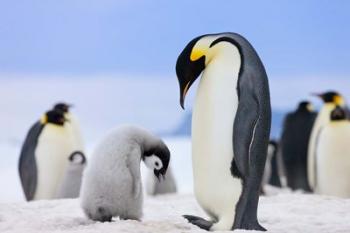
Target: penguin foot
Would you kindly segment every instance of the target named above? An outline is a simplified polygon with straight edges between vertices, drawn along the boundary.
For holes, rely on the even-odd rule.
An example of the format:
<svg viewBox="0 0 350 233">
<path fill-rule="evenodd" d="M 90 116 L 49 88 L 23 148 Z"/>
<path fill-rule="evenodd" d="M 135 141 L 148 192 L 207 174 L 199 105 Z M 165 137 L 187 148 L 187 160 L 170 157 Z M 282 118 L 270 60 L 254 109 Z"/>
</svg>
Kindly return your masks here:
<svg viewBox="0 0 350 233">
<path fill-rule="evenodd" d="M 213 224 L 213 223 L 204 219 L 200 217 L 189 215 L 183 215 L 184 218 L 188 220 L 188 222 L 199 227 L 199 228 L 209 231 Z"/>
</svg>

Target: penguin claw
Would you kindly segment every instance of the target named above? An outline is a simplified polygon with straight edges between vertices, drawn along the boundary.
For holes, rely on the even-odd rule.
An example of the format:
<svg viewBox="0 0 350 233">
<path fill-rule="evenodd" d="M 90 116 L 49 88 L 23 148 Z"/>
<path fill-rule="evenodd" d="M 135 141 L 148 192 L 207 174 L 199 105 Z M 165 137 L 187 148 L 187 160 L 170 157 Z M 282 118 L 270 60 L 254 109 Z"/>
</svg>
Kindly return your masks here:
<svg viewBox="0 0 350 233">
<path fill-rule="evenodd" d="M 200 217 L 189 215 L 183 215 L 184 218 L 188 220 L 188 222 L 202 229 L 209 231 L 213 224 L 213 223 L 204 219 Z"/>
</svg>

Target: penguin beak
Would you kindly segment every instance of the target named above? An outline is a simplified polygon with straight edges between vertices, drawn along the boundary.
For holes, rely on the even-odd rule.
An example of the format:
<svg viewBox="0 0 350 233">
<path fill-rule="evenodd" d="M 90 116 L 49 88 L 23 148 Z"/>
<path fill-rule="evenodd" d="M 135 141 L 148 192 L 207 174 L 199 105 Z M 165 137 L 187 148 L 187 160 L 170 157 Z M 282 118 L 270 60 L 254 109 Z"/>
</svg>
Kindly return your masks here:
<svg viewBox="0 0 350 233">
<path fill-rule="evenodd" d="M 160 181 L 164 178 L 163 174 L 159 171 L 158 170 L 154 170 L 154 174 L 157 178 L 159 182 Z"/>
<path fill-rule="evenodd" d="M 176 73 L 178 78 L 180 89 L 180 105 L 184 110 L 184 103 L 186 95 L 188 91 L 191 86 L 202 72 L 205 68 L 205 56 L 203 51 L 197 50 L 192 49 L 196 43 L 201 37 L 197 37 L 190 42 L 181 53 L 177 59 L 176 68 Z"/>
</svg>

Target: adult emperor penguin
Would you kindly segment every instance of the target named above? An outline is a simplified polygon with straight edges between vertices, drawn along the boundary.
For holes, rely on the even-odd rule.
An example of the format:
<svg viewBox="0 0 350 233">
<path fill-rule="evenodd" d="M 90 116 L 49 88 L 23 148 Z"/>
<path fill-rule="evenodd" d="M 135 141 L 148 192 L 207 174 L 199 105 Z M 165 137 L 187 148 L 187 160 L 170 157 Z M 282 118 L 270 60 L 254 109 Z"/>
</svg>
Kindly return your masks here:
<svg viewBox="0 0 350 233">
<path fill-rule="evenodd" d="M 287 181 L 287 186 L 294 190 L 300 189 L 309 192 L 311 191 L 307 179 L 307 157 L 309 141 L 312 128 L 317 115 L 311 103 L 307 101 L 301 101 L 296 110 L 287 114 L 284 120 L 281 139 L 280 142 L 280 150 L 285 170 Z"/>
<path fill-rule="evenodd" d="M 70 110 L 70 109 L 72 106 L 73 105 L 62 102 L 59 102 L 54 105 L 53 109 L 63 111 L 68 122 L 67 121 L 67 125 L 70 125 L 73 131 L 74 136 L 76 143 L 76 150 L 79 151 L 83 152 L 84 150 L 84 145 L 79 122 L 77 118 Z"/>
<path fill-rule="evenodd" d="M 330 120 L 329 116 L 336 106 L 345 107 L 346 105 L 344 98 L 337 92 L 333 91 L 329 91 L 321 94 L 313 94 L 323 100 L 324 104 L 319 112 L 313 125 L 309 141 L 308 151 L 307 168 L 307 173 L 309 185 L 311 190 L 315 191 L 316 183 L 317 179 L 315 170 L 317 162 L 316 161 L 316 147 L 317 135 L 319 135 L 319 132 L 322 127 L 327 124 Z"/>
<path fill-rule="evenodd" d="M 79 197 L 82 178 L 82 176 L 84 169 L 86 165 L 86 160 L 85 156 L 82 152 L 78 151 L 74 151 L 69 157 L 69 164 L 66 169 L 64 177 L 59 189 L 58 188 L 57 197 L 58 199 L 63 198 L 75 198 Z"/>
<path fill-rule="evenodd" d="M 22 147 L 19 163 L 19 172 L 22 186 L 25 196 L 28 201 L 42 199 L 55 199 L 58 188 L 62 181 L 63 176 L 68 163 L 68 158 L 74 150 L 74 141 L 72 138 L 71 130 L 67 129 L 64 113 L 58 110 L 52 110 L 43 115 L 41 120 L 33 125 L 29 131 Z"/>
<path fill-rule="evenodd" d="M 262 182 L 262 192 L 265 193 L 264 190 L 264 186 L 268 184 L 277 187 L 281 187 L 280 170 L 280 162 L 278 150 L 278 142 L 274 140 L 270 140 L 268 147 L 267 157 L 265 166 L 263 179 Z"/>
<path fill-rule="evenodd" d="M 258 55 L 250 43 L 237 33 L 221 33 L 200 36 L 190 41 L 179 56 L 176 66 L 176 71 L 180 87 L 180 104 L 184 108 L 184 100 L 187 92 L 199 75 L 203 72 L 198 88 L 193 109 L 192 124 L 192 153 L 195 195 L 198 202 L 203 209 L 210 217 L 209 221 L 196 216 L 185 215 L 186 220 L 203 229 L 210 230 L 231 230 L 236 229 L 265 230 L 257 221 L 257 210 L 262 177 L 263 175 L 269 138 L 271 119 L 271 112 L 268 79 L 263 65 Z"/>
<path fill-rule="evenodd" d="M 317 193 L 325 195 L 331 195 L 344 198 L 350 198 L 350 147 L 349 143 L 350 139 L 350 122 L 347 118 L 345 110 L 340 107 L 336 107 L 331 114 L 331 121 L 321 129 L 318 139 L 316 148 L 317 160 Z"/>
<path fill-rule="evenodd" d="M 128 219 L 139 220 L 142 216 L 142 210 L 143 196 L 140 169 L 140 160 L 144 161 L 147 167 L 152 169 L 154 175 L 159 179 L 166 174 L 170 158 L 170 151 L 162 140 L 143 129 L 133 126 L 122 126 L 111 131 L 101 142 L 94 151 L 83 177 L 83 182 L 81 192 L 82 207 L 85 213 L 90 219 L 98 221 L 110 221 L 115 216 L 121 219 Z"/>
</svg>

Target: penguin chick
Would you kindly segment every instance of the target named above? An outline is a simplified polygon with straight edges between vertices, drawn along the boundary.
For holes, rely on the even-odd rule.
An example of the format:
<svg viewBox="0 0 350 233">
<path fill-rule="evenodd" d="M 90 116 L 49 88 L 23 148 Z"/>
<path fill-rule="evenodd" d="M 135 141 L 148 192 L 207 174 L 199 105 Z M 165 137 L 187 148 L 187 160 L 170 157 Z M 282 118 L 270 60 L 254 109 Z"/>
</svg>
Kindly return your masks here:
<svg viewBox="0 0 350 233">
<path fill-rule="evenodd" d="M 154 175 L 158 178 L 165 175 L 167 170 L 170 158 L 170 151 L 162 140 L 143 129 L 132 126 L 123 126 L 111 131 L 98 145 L 92 155 L 91 159 L 83 176 L 83 180 L 81 192 L 81 204 L 85 213 L 90 219 L 98 221 L 111 221 L 112 217 L 118 217 L 121 219 L 128 219 L 139 220 L 142 216 L 142 211 L 143 197 L 140 170 L 140 161 L 143 160 L 147 167 L 153 170 Z"/>
<path fill-rule="evenodd" d="M 177 192 L 177 188 L 175 178 L 172 171 L 171 167 L 169 166 L 168 170 L 163 179 L 160 180 L 151 172 L 148 174 L 146 182 L 146 191 L 148 195 L 152 195 L 152 196 L 156 195 L 165 194 L 175 193 Z"/>
<path fill-rule="evenodd" d="M 85 156 L 82 152 L 78 151 L 76 151 L 71 154 L 69 158 L 69 163 L 67 168 L 66 169 L 62 184 L 61 184 L 57 194 L 57 198 L 75 198 L 79 197 L 80 190 L 83 172 L 86 165 L 86 160 Z"/>
</svg>

